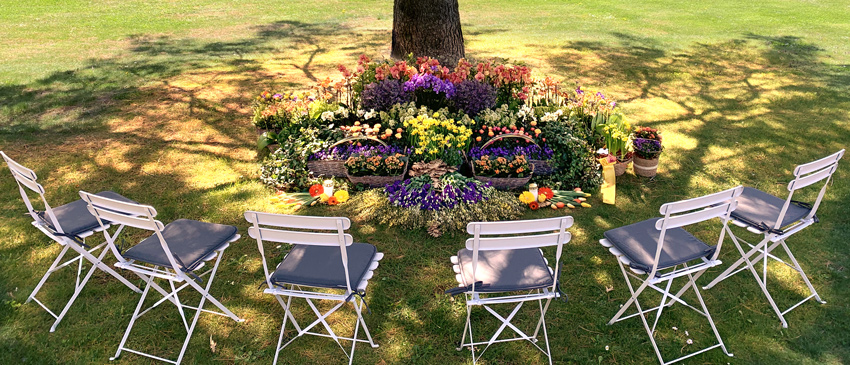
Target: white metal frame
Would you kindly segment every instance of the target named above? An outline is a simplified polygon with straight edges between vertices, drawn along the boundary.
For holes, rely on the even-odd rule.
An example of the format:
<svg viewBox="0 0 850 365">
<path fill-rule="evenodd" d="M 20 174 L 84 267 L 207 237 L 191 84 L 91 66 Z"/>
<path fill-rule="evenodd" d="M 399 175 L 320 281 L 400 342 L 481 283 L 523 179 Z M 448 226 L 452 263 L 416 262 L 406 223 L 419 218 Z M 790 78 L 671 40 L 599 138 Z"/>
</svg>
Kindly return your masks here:
<svg viewBox="0 0 850 365">
<path fill-rule="evenodd" d="M 553 277 L 553 286 L 532 290 L 525 294 L 505 295 L 478 292 L 474 284 L 469 286 L 469 290 L 464 293 L 466 298 L 467 315 L 462 337 L 458 350 L 469 347 L 474 364 L 493 343 L 525 340 L 546 355 L 551 365 L 552 359 L 545 319 L 545 315 L 552 300 L 559 297 L 558 281 L 563 245 L 570 241 L 572 234 L 566 230 L 573 225 L 573 218 L 569 216 L 552 218 L 532 220 L 495 222 L 472 222 L 467 225 L 467 231 L 474 236 L 466 240 L 465 247 L 472 252 L 472 271 L 473 283 L 477 283 L 476 274 L 480 251 L 499 250 L 513 250 L 556 246 L 556 256 L 555 269 L 549 268 L 550 273 Z M 502 323 L 494 334 L 486 341 L 474 342 L 471 315 L 473 306 L 481 306 Z M 528 335 L 511 322 L 525 302 L 538 301 L 540 316 L 532 335 Z M 513 309 L 506 317 L 501 315 L 490 306 L 494 304 L 516 303 Z M 451 259 L 460 286 L 464 286 L 458 257 L 454 255 Z M 519 336 L 500 340 L 498 338 L 506 328 L 509 328 Z M 542 327 L 545 344 L 545 349 L 538 345 L 538 335 Z M 475 346 L 486 345 L 476 358 Z M 468 334 L 470 342 L 465 342 Z"/>
<path fill-rule="evenodd" d="M 34 301 L 55 319 L 49 331 L 53 333 L 97 268 L 117 278 L 122 283 L 138 294 L 142 290 L 102 262 L 107 252 L 105 242 L 93 247 L 87 248 L 85 242 L 86 238 L 99 231 L 108 229 L 110 225 L 106 224 L 96 229 L 84 232 L 75 237 L 67 237 L 64 231 L 44 195 L 45 191 L 42 185 L 38 184 L 35 172 L 16 162 L 0 151 L 18 185 L 19 190 L 30 215 L 34 219 L 31 224 L 63 248 L 25 302 Z M 74 293 L 58 315 L 48 308 L 46 304 L 42 303 L 36 296 L 51 274 L 62 268 L 73 264 L 77 261 L 77 269 L 75 281 Z M 47 221 L 37 214 L 24 187 L 38 194 L 44 206 L 46 215 L 55 230 L 50 228 Z M 76 257 L 66 261 L 61 261 L 70 249 L 77 253 Z M 81 280 L 84 260 L 92 264 Z M 121 225 L 114 235 L 117 237 L 123 229 Z M 98 257 L 93 254 L 98 250 L 102 250 Z"/>
<path fill-rule="evenodd" d="M 826 303 L 818 294 L 798 262 L 785 242 L 787 238 L 815 223 L 816 212 L 824 196 L 828 184 L 837 167 L 838 162 L 846 151 L 843 149 L 831 155 L 813 162 L 797 166 L 794 171 L 795 178 L 789 183 L 787 187 L 789 194 L 780 212 L 775 225 L 769 230 L 732 218 L 732 223 L 753 233 L 763 235 L 762 241 L 754 245 L 736 236 L 728 226 L 725 228 L 742 257 L 714 279 L 710 284 L 706 285 L 703 289 L 709 289 L 727 278 L 748 269 L 753 275 L 772 308 L 779 318 L 783 328 L 789 327 L 784 315 L 812 298 L 822 304 Z M 782 312 L 776 304 L 767 287 L 768 258 L 775 260 L 786 265 L 799 274 L 811 294 Z M 817 198 L 809 214 L 805 217 L 782 230 L 782 222 L 788 209 L 792 203 L 792 196 L 798 190 L 820 182 L 824 181 Z M 770 253 L 780 245 L 783 249 L 792 263 L 789 263 Z M 761 260 L 761 276 L 755 266 Z M 750 247 L 749 251 L 745 251 L 741 242 Z"/>
<path fill-rule="evenodd" d="M 182 360 L 201 311 L 228 317 L 237 322 L 244 322 L 209 293 L 210 288 L 220 263 L 224 250 L 233 242 L 240 238 L 240 234 L 234 234 L 227 243 L 206 257 L 193 271 L 198 271 L 209 261 L 215 259 L 214 266 L 196 277 L 201 278 L 208 275 L 205 287 L 188 275 L 178 263 L 162 234 L 164 224 L 154 218 L 158 213 L 152 206 L 122 202 L 102 197 L 81 191 L 80 195 L 88 204 L 89 211 L 96 217 L 101 224 L 106 220 L 128 226 L 151 231 L 157 236 L 170 264 L 170 268 L 124 259 L 115 243 L 116 236 L 103 231 L 109 247 L 119 260 L 114 266 L 131 271 L 145 281 L 146 285 L 116 352 L 109 360 L 115 360 L 125 351 L 168 363 L 179 364 Z M 177 360 L 171 360 L 125 347 L 126 342 L 137 319 L 165 301 L 169 301 L 177 307 L 187 333 L 179 354 Z M 178 292 L 188 287 L 195 289 L 202 296 L 197 307 L 181 303 Z M 160 293 L 164 297 L 142 311 L 143 305 L 151 288 Z M 189 325 L 183 308 L 195 310 L 195 314 Z M 223 312 L 212 311 L 202 308 L 207 300 Z M 166 279 L 171 290 L 167 291 L 153 279 Z"/>
<path fill-rule="evenodd" d="M 249 236 L 256 239 L 261 256 L 265 281 L 268 286 L 264 293 L 273 295 L 284 310 L 284 317 L 275 353 L 274 364 L 278 361 L 280 352 L 296 339 L 304 335 L 311 335 L 333 339 L 339 346 L 352 364 L 357 342 L 367 343 L 373 348 L 380 347 L 373 340 L 362 314 L 365 301 L 362 296 L 374 271 L 383 257 L 383 253 L 377 252 L 364 278 L 353 286 L 349 278 L 347 247 L 353 244 L 353 237 L 344 231 L 350 228 L 351 223 L 349 219 L 344 217 L 309 217 L 248 211 L 244 213 L 245 219 L 253 225 L 249 230 Z M 279 286 L 271 282 L 271 276 L 264 251 L 263 241 L 298 245 L 339 246 L 346 282 L 344 293 L 337 294 L 303 289 L 300 285 Z M 338 336 L 325 319 L 344 306 L 346 302 L 351 302 L 357 315 L 353 337 Z M 291 311 L 292 298 L 301 298 L 305 300 L 317 319 L 306 326 L 300 326 Z M 326 312 L 321 313 L 312 300 L 323 300 L 339 302 Z M 291 322 L 298 334 L 281 346 L 288 320 Z M 327 333 L 310 332 L 311 329 L 320 323 Z M 340 340 L 352 341 L 350 352 L 346 351 Z M 359 339 L 358 334 L 361 324 L 368 339 Z M 312 232 L 285 230 L 287 229 L 311 230 Z M 334 233 L 320 233 L 314 231 L 325 231 Z"/>
<path fill-rule="evenodd" d="M 664 217 L 656 222 L 655 228 L 660 231 L 658 245 L 655 253 L 653 266 L 649 272 L 629 267 L 630 260 L 607 239 L 599 240 L 601 244 L 617 257 L 620 268 L 631 294 L 630 298 L 608 323 L 609 325 L 632 317 L 639 316 L 649 337 L 659 361 L 662 365 L 671 364 L 719 347 L 729 356 L 734 356 L 726 348 L 700 293 L 695 282 L 707 269 L 722 264 L 718 257 L 724 236 L 728 218 L 737 205 L 737 198 L 742 193 L 743 187 L 739 187 L 697 198 L 661 205 L 660 212 Z M 716 344 L 667 362 L 663 358 L 655 340 L 654 334 L 663 309 L 676 303 L 679 303 L 706 317 L 717 340 Z M 714 218 L 722 218 L 724 229 L 720 231 L 720 236 L 714 252 L 710 259 L 703 257 L 699 263 L 692 265 L 684 264 L 667 269 L 662 273 L 657 266 L 665 243 L 664 239 L 667 230 L 701 222 Z M 648 288 L 654 290 L 662 294 L 661 304 L 656 307 L 643 310 L 637 298 Z M 681 297 L 690 288 L 692 288 L 701 306 L 701 310 L 685 302 Z M 673 280 L 678 278 L 687 278 L 685 285 L 674 294 L 671 290 Z M 638 311 L 627 316 L 623 316 L 633 303 Z M 656 311 L 652 327 L 647 320 L 647 314 Z M 632 277 L 641 283 L 635 291 L 631 281 Z"/>
</svg>

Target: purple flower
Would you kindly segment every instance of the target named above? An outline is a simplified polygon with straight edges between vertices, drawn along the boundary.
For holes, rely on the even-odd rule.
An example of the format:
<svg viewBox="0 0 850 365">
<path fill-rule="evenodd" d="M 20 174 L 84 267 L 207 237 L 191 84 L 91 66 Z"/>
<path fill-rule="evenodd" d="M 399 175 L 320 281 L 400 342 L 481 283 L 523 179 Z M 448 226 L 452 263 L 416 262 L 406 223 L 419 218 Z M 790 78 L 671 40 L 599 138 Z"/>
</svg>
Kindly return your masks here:
<svg viewBox="0 0 850 365">
<path fill-rule="evenodd" d="M 282 98 L 282 95 L 278 93 L 277 93 L 273 95 L 273 98 L 277 100 L 278 100 Z"/>
<path fill-rule="evenodd" d="M 577 95 L 583 95 L 584 93 L 583 89 L 582 91 L 580 85 L 575 91 Z"/>
<path fill-rule="evenodd" d="M 395 155 L 393 154 L 400 153 L 406 155 L 410 155 L 410 148 L 405 148 L 394 146 L 358 146 L 355 144 L 341 144 L 328 149 L 322 150 L 309 156 L 308 160 L 345 160 L 354 155 L 361 155 L 367 157 L 375 155 L 384 156 Z"/>
<path fill-rule="evenodd" d="M 429 177 L 417 177 L 388 184 L 385 188 L 389 201 L 394 205 L 406 208 L 419 209 L 430 211 L 453 208 L 462 203 L 467 204 L 474 204 L 487 199 L 484 194 L 485 190 L 491 188 L 489 183 L 485 184 L 454 174 L 443 180 L 446 184 L 441 191 L 433 190 L 431 184 L 423 181 L 430 181 Z"/>
<path fill-rule="evenodd" d="M 554 151 L 547 146 L 542 147 L 533 144 L 523 146 L 507 147 L 489 147 L 485 149 L 478 147 L 472 147 L 468 153 L 469 158 L 472 160 L 477 160 L 486 155 L 492 158 L 500 157 L 511 158 L 518 155 L 525 155 L 528 159 L 539 160 L 550 160 L 554 155 Z"/>
<path fill-rule="evenodd" d="M 597 96 L 601 98 L 601 99 L 605 99 L 605 97 L 601 92 L 597 92 L 596 95 Z"/>
<path fill-rule="evenodd" d="M 404 83 L 404 92 L 414 92 L 421 89 L 429 89 L 438 94 L 443 93 L 447 98 L 451 98 L 455 92 L 454 84 L 447 80 L 443 80 L 432 74 L 415 74 L 412 78 Z"/>
<path fill-rule="evenodd" d="M 370 84 L 366 86 L 361 94 L 361 108 L 367 111 L 371 109 L 378 111 L 385 111 L 390 109 L 393 105 L 408 102 L 412 99 L 411 93 L 404 88 L 399 80 L 390 79 L 386 79 L 381 81 Z"/>
<path fill-rule="evenodd" d="M 660 141 L 651 139 L 637 138 L 633 141 L 634 151 L 637 156 L 646 159 L 653 159 L 657 157 L 663 151 L 663 147 Z"/>
<path fill-rule="evenodd" d="M 477 115 L 480 111 L 494 107 L 496 103 L 496 91 L 494 87 L 488 84 L 473 80 L 466 80 L 455 85 L 455 93 L 452 99 L 457 109 L 462 110 L 467 114 L 471 116 Z"/>
</svg>

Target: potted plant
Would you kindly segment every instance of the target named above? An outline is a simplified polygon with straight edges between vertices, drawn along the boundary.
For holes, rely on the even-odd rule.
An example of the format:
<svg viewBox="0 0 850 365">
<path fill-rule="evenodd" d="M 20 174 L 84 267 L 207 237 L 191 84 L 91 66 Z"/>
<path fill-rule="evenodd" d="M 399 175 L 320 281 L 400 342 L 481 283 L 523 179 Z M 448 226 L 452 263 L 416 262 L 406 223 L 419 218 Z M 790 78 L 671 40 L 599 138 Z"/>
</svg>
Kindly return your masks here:
<svg viewBox="0 0 850 365">
<path fill-rule="evenodd" d="M 402 180 L 406 171 L 408 161 L 408 157 L 404 154 L 397 152 L 386 155 L 363 153 L 354 154 L 346 160 L 345 165 L 349 180 L 356 184 L 364 184 L 373 187 L 383 186 L 393 182 Z"/>
<path fill-rule="evenodd" d="M 624 174 L 629 163 L 632 163 L 633 152 L 630 151 L 632 142 L 629 123 L 619 114 L 615 114 L 610 116 L 607 122 L 597 126 L 599 132 L 603 139 L 608 154 L 616 157 L 617 163 L 614 165 L 615 175 L 619 176 Z"/>
<path fill-rule="evenodd" d="M 652 177 L 656 175 L 658 165 L 659 157 L 663 150 L 661 136 L 656 129 L 645 127 L 637 127 L 633 133 L 634 163 L 634 170 L 636 175 L 647 177 Z"/>
</svg>

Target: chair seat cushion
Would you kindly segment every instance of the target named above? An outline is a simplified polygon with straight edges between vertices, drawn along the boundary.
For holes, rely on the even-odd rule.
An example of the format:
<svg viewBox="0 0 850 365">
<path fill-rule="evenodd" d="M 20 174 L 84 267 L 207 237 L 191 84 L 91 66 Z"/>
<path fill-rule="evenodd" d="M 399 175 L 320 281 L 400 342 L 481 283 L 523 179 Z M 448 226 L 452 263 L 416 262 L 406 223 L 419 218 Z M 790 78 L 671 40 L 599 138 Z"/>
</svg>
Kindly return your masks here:
<svg viewBox="0 0 850 365">
<path fill-rule="evenodd" d="M 774 196 L 754 188 L 745 187 L 741 195 L 738 199 L 738 207 L 731 213 L 732 217 L 750 225 L 756 225 L 763 222 L 768 228 L 774 228 L 782 208 L 786 200 Z M 812 210 L 792 203 L 787 210 L 780 227 L 786 227 L 791 224 L 805 218 Z"/>
<path fill-rule="evenodd" d="M 88 211 L 87 204 L 84 200 L 80 199 L 73 202 L 57 207 L 53 208 L 53 212 L 62 228 L 64 233 L 72 236 L 76 236 L 89 231 L 99 228 L 100 225 L 95 217 Z M 116 193 L 111 191 L 103 191 L 95 194 L 95 195 L 115 200 L 131 203 L 135 202 Z M 44 212 L 38 212 L 39 216 L 43 219 L 51 230 L 56 231 L 52 221 L 48 215 Z"/>
<path fill-rule="evenodd" d="M 630 267 L 649 272 L 654 264 L 660 231 L 654 227 L 659 218 L 654 218 L 608 231 L 604 233 L 605 238 L 624 254 L 631 262 Z M 695 259 L 709 256 L 714 253 L 714 247 L 706 244 L 680 227 L 666 230 L 664 241 L 664 245 L 660 255 L 658 269 L 664 269 L 688 262 Z"/>
<path fill-rule="evenodd" d="M 480 281 L 485 285 L 481 289 L 476 288 L 476 292 L 505 292 L 538 289 L 554 285 L 553 277 L 540 250 L 536 248 L 526 248 L 528 249 L 505 250 L 495 250 L 479 251 L 478 263 L 474 281 L 472 266 L 473 250 L 461 249 L 457 254 L 460 273 L 463 280 L 463 285 L 470 286 L 475 280 Z"/>
<path fill-rule="evenodd" d="M 162 235 L 173 255 L 183 263 L 186 269 L 193 270 L 208 256 L 214 251 L 228 243 L 237 233 L 237 228 L 233 226 L 209 223 L 185 219 L 178 219 L 166 225 L 162 231 Z M 123 254 L 125 258 L 170 268 L 171 264 L 163 250 L 158 236 L 154 234 L 136 245 L 126 250 Z"/>
<path fill-rule="evenodd" d="M 276 285 L 292 284 L 312 287 L 346 289 L 346 283 L 340 248 L 336 246 L 295 245 L 271 276 L 270 281 Z M 355 243 L 346 247 L 348 259 L 349 278 L 352 289 L 356 288 L 368 270 L 375 256 L 377 251 L 375 246 L 367 243 Z"/>
</svg>

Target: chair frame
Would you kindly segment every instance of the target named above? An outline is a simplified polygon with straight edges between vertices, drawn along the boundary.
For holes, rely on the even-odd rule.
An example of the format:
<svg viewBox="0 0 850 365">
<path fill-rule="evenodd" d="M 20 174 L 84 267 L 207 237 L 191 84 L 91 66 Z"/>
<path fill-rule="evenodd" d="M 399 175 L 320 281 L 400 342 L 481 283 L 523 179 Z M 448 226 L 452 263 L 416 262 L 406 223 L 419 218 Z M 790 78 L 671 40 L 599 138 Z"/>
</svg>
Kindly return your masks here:
<svg viewBox="0 0 850 365">
<path fill-rule="evenodd" d="M 787 238 L 817 222 L 816 213 L 831 179 L 837 168 L 838 161 L 843 157 L 845 150 L 843 149 L 831 155 L 809 163 L 797 166 L 793 173 L 795 177 L 787 186 L 789 193 L 781 210 L 775 225 L 770 229 L 764 229 L 731 217 L 731 223 L 752 233 L 764 236 L 758 244 L 753 244 L 735 235 L 727 224 L 725 228 L 741 256 L 738 260 L 707 285 L 703 289 L 711 289 L 720 282 L 742 271 L 747 270 L 751 272 L 770 305 L 779 318 L 783 328 L 787 328 L 788 324 L 785 315 L 812 298 L 822 304 L 827 303 L 819 295 L 786 243 Z M 767 288 L 768 258 L 775 260 L 789 267 L 800 275 L 811 294 L 782 312 L 778 306 Z M 824 181 L 817 198 L 809 214 L 805 217 L 782 230 L 782 223 L 788 209 L 793 202 L 791 197 L 798 190 L 820 182 Z M 781 246 L 792 263 L 788 263 L 770 252 Z M 755 266 L 761 260 L 761 276 Z M 749 251 L 745 251 L 741 243 L 749 246 Z"/>
<path fill-rule="evenodd" d="M 154 264 L 138 263 L 134 260 L 125 259 L 115 244 L 115 236 L 103 231 L 109 247 L 118 259 L 115 266 L 132 272 L 145 281 L 145 287 L 115 354 L 109 361 L 115 360 L 125 351 L 168 363 L 179 364 L 182 360 L 201 312 L 205 312 L 228 317 L 237 322 L 244 322 L 209 293 L 213 281 L 225 249 L 233 242 L 240 238 L 239 233 L 235 234 L 220 248 L 214 251 L 202 260 L 192 271 L 196 271 L 202 268 L 211 260 L 215 260 L 213 267 L 195 276 L 199 279 L 209 274 L 206 286 L 202 286 L 186 273 L 178 263 L 162 234 L 163 223 L 155 219 L 157 212 L 151 205 L 133 204 L 102 197 L 81 191 L 80 195 L 88 204 L 88 208 L 102 226 L 106 220 L 145 230 L 154 231 L 170 263 L 170 267 L 161 267 Z M 165 301 L 169 301 L 177 307 L 187 334 L 176 361 L 167 359 L 125 347 L 126 342 L 137 319 Z M 188 287 L 195 289 L 201 296 L 199 304 L 195 307 L 181 303 L 178 292 Z M 164 297 L 142 311 L 143 305 L 151 288 L 160 293 Z M 195 310 L 195 314 L 189 325 L 183 308 Z M 162 279 L 167 281 L 171 290 L 169 292 L 153 280 Z M 223 312 L 212 311 L 203 308 L 207 300 Z"/>
<path fill-rule="evenodd" d="M 40 306 L 55 319 L 49 331 L 54 332 L 73 304 L 95 271 L 99 269 L 113 276 L 126 286 L 137 293 L 142 293 L 140 289 L 103 262 L 108 251 L 105 248 L 107 241 L 91 248 L 85 242 L 87 238 L 96 232 L 108 230 L 110 224 L 103 225 L 93 230 L 85 231 L 74 237 L 67 236 L 44 195 L 46 190 L 37 181 L 37 176 L 33 170 L 27 168 L 8 157 L 4 152 L 0 151 L 18 185 L 20 193 L 29 213 L 33 220 L 31 224 L 62 247 L 62 249 L 25 302 L 33 301 Z M 77 269 L 73 294 L 59 314 L 54 313 L 48 306 L 39 300 L 36 296 L 51 274 L 64 267 L 71 265 L 77 261 Z M 55 230 L 50 228 L 47 221 L 37 214 L 28 195 L 27 190 L 37 193 L 44 206 L 46 215 Z M 75 258 L 62 262 L 65 255 L 69 253 L 69 248 L 78 254 Z M 82 277 L 84 261 L 88 261 L 92 265 Z M 121 224 L 114 235 L 118 236 L 124 228 Z M 98 256 L 93 256 L 97 250 L 102 250 Z"/>
<path fill-rule="evenodd" d="M 473 283 L 477 282 L 476 275 L 480 251 L 497 250 L 510 250 L 556 246 L 556 261 L 554 270 L 550 267 L 550 273 L 553 277 L 553 286 L 531 290 L 527 294 L 505 295 L 476 291 L 476 285 L 469 285 L 470 290 L 464 292 L 466 300 L 467 314 L 462 338 L 456 350 L 460 351 L 467 346 L 470 350 L 475 364 L 492 344 L 504 342 L 526 340 L 548 357 L 549 364 L 552 364 L 552 359 L 545 317 L 552 300 L 560 297 L 558 282 L 563 245 L 570 241 L 572 234 L 566 230 L 573 226 L 573 218 L 569 216 L 532 220 L 497 222 L 472 222 L 467 225 L 467 232 L 474 236 L 466 240 L 465 247 L 472 252 L 472 271 Z M 475 342 L 472 329 L 471 316 L 473 306 L 481 306 L 489 313 L 501 322 L 500 328 L 485 342 Z M 525 303 L 537 300 L 540 313 L 534 332 L 530 336 L 510 322 Z M 500 315 L 491 305 L 517 303 L 507 316 Z M 498 339 L 507 326 L 519 336 L 506 339 Z M 455 255 L 452 259 L 454 271 L 460 275 L 459 259 Z M 545 351 L 538 343 L 538 337 L 542 327 L 545 346 Z M 476 358 L 475 346 L 486 345 Z M 507 237 L 485 237 L 489 235 L 514 235 Z M 523 234 L 549 232 L 545 234 L 521 235 Z M 490 295 L 482 299 L 481 294 Z M 469 343 L 465 340 L 469 334 Z"/>
<path fill-rule="evenodd" d="M 695 282 L 707 269 L 722 264 L 718 257 L 724 237 L 728 218 L 737 205 L 737 198 L 744 188 L 742 186 L 705 196 L 662 205 L 659 211 L 664 217 L 656 222 L 656 229 L 660 231 L 659 242 L 655 253 L 654 264 L 649 272 L 629 267 L 630 260 L 607 239 L 603 239 L 599 242 L 616 256 L 621 271 L 631 294 L 630 298 L 607 324 L 610 325 L 639 315 L 661 365 L 671 364 L 719 347 L 727 356 L 734 356 L 726 348 Z M 716 344 L 667 362 L 663 358 L 654 337 L 655 330 L 664 308 L 675 304 L 679 303 L 706 317 L 717 340 Z M 715 250 L 710 259 L 702 258 L 702 262 L 692 265 L 685 263 L 666 269 L 659 269 L 659 261 L 664 245 L 664 239 L 667 230 L 706 221 L 715 218 L 721 218 L 723 225 Z M 637 299 L 648 288 L 663 294 L 660 305 L 644 310 Z M 702 310 L 691 305 L 680 298 L 689 288 L 693 288 Z M 686 284 L 674 294 L 671 291 L 672 281 L 678 278 L 687 278 Z M 652 327 L 647 320 L 647 313 L 656 312 Z M 633 303 L 637 311 L 629 315 L 623 316 Z M 641 283 L 636 291 L 632 283 L 632 277 Z M 664 270 L 670 271 L 660 273 Z"/>
<path fill-rule="evenodd" d="M 268 286 L 263 293 L 272 294 L 284 310 L 284 316 L 275 352 L 274 363 L 276 365 L 281 351 L 302 335 L 309 335 L 330 338 L 336 342 L 349 360 L 352 365 L 357 342 L 367 343 L 374 349 L 380 347 L 373 340 L 362 314 L 365 303 L 364 295 L 368 281 L 372 276 L 371 271 L 375 270 L 384 254 L 377 251 L 365 277 L 354 287 L 350 281 L 348 262 L 347 247 L 353 244 L 352 236 L 344 232 L 351 227 L 350 219 L 343 217 L 309 217 L 246 211 L 243 216 L 253 226 L 249 228 L 249 236 L 256 239 L 261 256 L 265 282 Z M 343 294 L 326 293 L 303 289 L 308 286 L 290 284 L 281 286 L 272 283 L 264 248 L 264 242 L 326 246 L 339 246 L 346 280 L 346 287 Z M 338 336 L 325 319 L 344 306 L 347 302 L 351 302 L 357 315 L 353 337 Z M 306 326 L 300 326 L 291 310 L 293 298 L 300 298 L 305 300 L 317 319 Z M 339 302 L 322 314 L 312 300 L 322 300 Z M 288 320 L 292 322 L 297 334 L 281 346 Z M 309 331 L 320 323 L 328 334 Z M 336 231 L 333 233 L 323 233 L 285 230 L 280 228 L 320 231 Z M 352 341 L 350 352 L 346 350 L 340 340 Z M 357 338 L 361 324 L 366 335 L 366 339 Z"/>
</svg>

